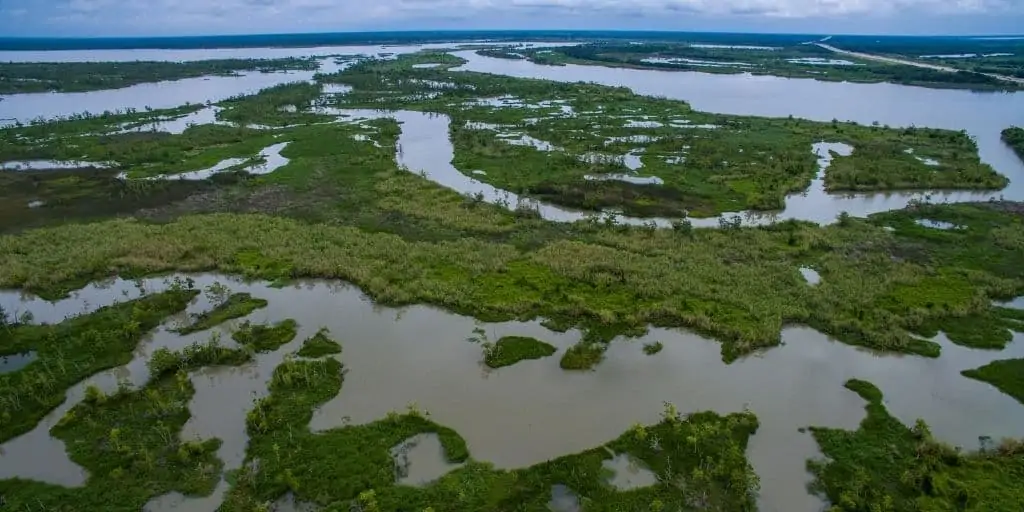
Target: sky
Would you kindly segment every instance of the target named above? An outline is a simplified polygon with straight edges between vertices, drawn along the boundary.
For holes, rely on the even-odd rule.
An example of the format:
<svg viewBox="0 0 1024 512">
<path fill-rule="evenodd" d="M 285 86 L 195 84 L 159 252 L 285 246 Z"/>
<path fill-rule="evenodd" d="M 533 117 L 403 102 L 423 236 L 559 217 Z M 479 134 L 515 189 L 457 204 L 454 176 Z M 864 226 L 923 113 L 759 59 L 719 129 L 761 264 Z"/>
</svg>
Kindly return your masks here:
<svg viewBox="0 0 1024 512">
<path fill-rule="evenodd" d="M 1018 34 L 1024 32 L 1024 0 L 0 0 L 0 36 L 74 37 L 79 36 L 155 36 L 399 30 L 546 29 L 600 29 L 765 32 L 786 32 L 828 34 L 870 34 L 975 35 Z"/>
</svg>

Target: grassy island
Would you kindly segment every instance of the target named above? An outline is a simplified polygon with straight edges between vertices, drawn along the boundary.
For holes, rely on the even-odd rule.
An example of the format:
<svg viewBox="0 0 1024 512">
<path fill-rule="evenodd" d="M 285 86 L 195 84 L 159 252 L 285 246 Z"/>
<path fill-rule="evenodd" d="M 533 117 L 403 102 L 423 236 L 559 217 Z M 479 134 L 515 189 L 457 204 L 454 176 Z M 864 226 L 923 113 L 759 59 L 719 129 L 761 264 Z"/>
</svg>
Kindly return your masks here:
<svg viewBox="0 0 1024 512">
<path fill-rule="evenodd" d="M 487 353 L 485 357 L 485 364 L 491 368 L 498 368 L 511 365 L 524 360 L 539 359 L 553 355 L 557 350 L 554 346 L 531 337 L 513 336 L 506 336 L 499 339 Z"/>
</svg>

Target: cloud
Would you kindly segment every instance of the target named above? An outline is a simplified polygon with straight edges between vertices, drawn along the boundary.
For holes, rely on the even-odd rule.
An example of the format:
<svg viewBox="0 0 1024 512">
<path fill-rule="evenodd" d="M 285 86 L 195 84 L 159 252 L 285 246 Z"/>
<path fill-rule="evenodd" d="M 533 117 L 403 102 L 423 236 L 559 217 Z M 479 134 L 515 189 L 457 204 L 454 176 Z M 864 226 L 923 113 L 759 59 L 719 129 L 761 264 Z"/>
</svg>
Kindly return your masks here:
<svg viewBox="0 0 1024 512">
<path fill-rule="evenodd" d="M 916 22 L 922 18 L 952 20 L 962 16 L 1003 21 L 1024 19 L 1024 2 L 1017 0 L 369 0 L 0 0 L 9 6 L 0 11 L 0 31 L 13 33 L 32 31 L 37 35 L 73 35 L 77 33 L 96 35 L 180 34 L 371 30 L 405 30 L 443 28 L 636 28 L 708 30 L 781 25 L 804 26 L 814 32 L 828 31 L 829 24 L 848 27 L 852 17 L 862 17 L 863 31 L 870 32 L 873 20 L 896 20 L 912 33 Z M 31 18 L 35 24 L 15 23 L 14 18 Z M 14 16 L 19 11 L 28 11 L 28 15 Z M 699 23 L 715 23 L 708 27 Z"/>
</svg>

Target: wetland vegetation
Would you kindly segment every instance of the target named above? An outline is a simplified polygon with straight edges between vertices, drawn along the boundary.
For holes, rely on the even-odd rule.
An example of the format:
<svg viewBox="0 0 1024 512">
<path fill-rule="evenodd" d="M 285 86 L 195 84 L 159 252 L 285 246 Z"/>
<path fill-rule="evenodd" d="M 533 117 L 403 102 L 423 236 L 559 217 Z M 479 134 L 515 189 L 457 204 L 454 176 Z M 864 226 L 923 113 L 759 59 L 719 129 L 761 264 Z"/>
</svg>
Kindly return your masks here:
<svg viewBox="0 0 1024 512">
<path fill-rule="evenodd" d="M 221 510 L 255 511 L 289 492 L 303 501 L 329 506 L 326 510 L 432 510 L 439 511 L 543 509 L 551 499 L 553 485 L 569 487 L 589 510 L 671 510 L 701 508 L 728 510 L 753 510 L 758 481 L 743 454 L 747 441 L 759 426 L 755 415 L 746 412 L 723 416 L 708 412 L 683 415 L 668 406 L 661 422 L 648 426 L 638 425 L 606 445 L 527 468 L 511 471 L 496 469 L 485 463 L 473 460 L 459 434 L 431 421 L 426 414 L 414 409 L 371 423 L 310 434 L 307 427 L 313 408 L 343 389 L 343 366 L 334 359 L 312 361 L 291 361 L 278 366 L 271 383 L 271 394 L 256 405 L 248 419 L 250 441 L 244 466 L 233 478 L 236 483 Z M 438 434 L 447 461 L 463 464 L 426 487 L 397 486 L 389 448 L 420 432 Z M 603 461 L 611 459 L 615 453 L 626 453 L 641 461 L 659 476 L 656 485 L 622 493 L 607 484 Z"/>
<path fill-rule="evenodd" d="M 339 343 L 330 338 L 328 329 L 321 329 L 313 336 L 303 341 L 302 347 L 296 354 L 301 357 L 317 358 L 329 355 L 341 353 L 342 349 Z"/>
<path fill-rule="evenodd" d="M 150 364 L 152 380 L 141 389 L 123 388 L 110 396 L 94 388 L 87 390 L 85 399 L 67 412 L 51 431 L 51 435 L 65 443 L 71 459 L 88 470 L 91 475 L 84 486 L 71 488 L 20 479 L 0 480 L 0 495 L 11 510 L 38 509 L 60 511 L 85 510 L 139 511 L 151 498 L 174 490 L 192 496 L 208 495 L 212 492 L 221 472 L 222 463 L 216 455 L 221 440 L 180 441 L 180 431 L 190 416 L 188 402 L 195 391 L 187 372 L 201 367 L 242 364 L 250 359 L 245 351 L 227 349 L 214 344 L 192 345 L 181 352 L 157 351 Z"/>
<path fill-rule="evenodd" d="M 1022 160 L 1024 160 L 1024 128 L 1018 127 L 1011 127 L 1002 131 L 1001 138 L 1005 142 L 1013 149 Z"/>
<path fill-rule="evenodd" d="M 189 62 L 152 62 L 142 61 L 120 62 L 65 62 L 55 63 L 33 62 L 10 62 L 0 63 L 0 94 L 11 94 L 53 92 L 81 92 L 128 87 L 137 84 L 218 75 L 233 75 L 244 71 L 273 72 L 291 70 L 316 70 L 319 62 L 310 58 L 284 58 L 280 59 L 240 59 L 204 60 Z"/>
<path fill-rule="evenodd" d="M 974 65 L 959 67 L 965 72 L 953 73 L 905 65 L 859 59 L 837 54 L 827 49 L 804 42 L 775 46 L 708 44 L 702 41 L 686 42 L 623 42 L 611 41 L 555 48 L 509 49 L 479 50 L 484 55 L 504 58 L 527 59 L 540 64 L 557 65 L 572 64 L 717 73 L 741 73 L 821 80 L 872 83 L 885 82 L 939 88 L 965 88 L 979 90 L 1015 89 L 1020 87 L 980 73 L 1021 72 L 1017 56 L 999 56 L 982 59 Z M 963 65 L 964 58 L 956 63 Z"/>
<path fill-rule="evenodd" d="M 809 146 L 821 140 L 853 145 L 853 155 L 835 157 L 824 178 L 827 191 L 869 191 L 919 189 L 1000 189 L 1008 180 L 978 158 L 976 144 L 966 133 L 924 128 L 896 129 L 835 121 L 831 123 L 713 114 L 694 111 L 686 103 L 639 96 L 623 88 L 508 78 L 470 72 L 451 72 L 443 68 L 413 69 L 414 63 L 436 60 L 430 53 L 385 61 L 366 61 L 325 79 L 342 81 L 355 89 L 337 100 L 343 106 L 396 109 L 401 108 L 445 113 L 453 119 L 450 128 L 455 151 L 454 165 L 465 172 L 482 171 L 472 177 L 495 186 L 561 205 L 591 211 L 612 208 L 639 217 L 709 216 L 728 211 L 783 209 L 786 195 L 805 190 L 819 170 Z M 659 185 L 586 179 L 595 176 L 659 177 Z M 628 167 L 630 157 L 640 162 Z"/>
<path fill-rule="evenodd" d="M 211 310 L 196 315 L 191 324 L 178 330 L 179 334 L 188 334 L 208 329 L 223 323 L 228 320 L 243 317 L 260 308 L 266 307 L 267 300 L 252 297 L 249 293 L 236 293 L 228 296 Z"/>
<path fill-rule="evenodd" d="M 991 384 L 1024 405 L 1024 359 L 1011 359 L 1007 360 L 996 361 L 982 367 L 962 372 L 964 376 Z"/>
<path fill-rule="evenodd" d="M 553 346 L 535 338 L 519 336 L 506 336 L 499 339 L 487 351 L 484 361 L 489 368 L 499 368 L 512 365 L 524 360 L 541 359 L 552 355 L 558 350 Z"/>
<path fill-rule="evenodd" d="M 68 388 L 89 376 L 104 370 L 127 363 L 140 340 L 168 316 L 183 310 L 198 291 L 181 288 L 99 309 L 94 313 L 74 317 L 53 325 L 33 325 L 29 318 L 0 326 L 0 355 L 17 354 L 32 351 L 36 356 L 35 360 L 17 371 L 0 374 L 0 443 L 30 430 L 48 413 L 63 402 Z"/>
<path fill-rule="evenodd" d="M 286 85 L 204 107 L 84 116 L 0 129 L 0 161 L 44 159 L 115 163 L 108 168 L 0 172 L 0 285 L 57 299 L 97 279 L 217 271 L 280 284 L 305 277 L 352 282 L 379 305 L 431 304 L 488 322 L 539 319 L 554 331 L 582 330 L 582 340 L 562 352 L 560 368 L 584 371 L 601 363 L 614 339 L 642 335 L 650 326 L 685 328 L 719 339 L 725 362 L 779 344 L 783 327 L 801 323 L 851 345 L 924 357 L 940 357 L 939 332 L 958 345 L 1001 350 L 1024 328 L 1024 314 L 993 303 L 1024 295 L 1024 208 L 1018 203 L 927 204 L 861 218 L 845 215 L 829 226 L 791 220 L 752 228 L 725 220 L 720 229 L 696 229 L 684 217 L 782 207 L 788 194 L 805 190 L 819 172 L 812 144 L 825 140 L 850 145 L 850 155 L 833 153 L 821 179 L 828 190 L 1000 189 L 1007 179 L 980 161 L 974 141 L 964 132 L 710 114 L 694 111 L 686 103 L 636 95 L 622 88 L 548 82 L 451 71 L 459 58 L 429 51 L 388 61 L 367 61 L 312 83 Z M 759 424 L 753 413 L 679 412 L 668 406 L 660 422 L 629 430 L 607 444 L 525 468 L 501 469 L 474 459 L 463 437 L 414 407 L 373 421 L 312 432 L 312 412 L 342 391 L 346 373 L 340 346 L 324 329 L 307 338 L 291 357 L 301 327 L 291 319 L 272 324 L 244 322 L 232 334 L 240 350 L 205 344 L 151 355 L 149 383 L 109 395 L 91 389 L 51 432 L 90 475 L 85 487 L 71 488 L 18 479 L 0 481 L 0 498 L 14 509 L 138 510 L 151 499 L 175 490 L 190 497 L 212 494 L 223 470 L 218 440 L 181 441 L 195 389 L 188 373 L 203 367 L 246 364 L 288 349 L 244 421 L 249 440 L 241 467 L 229 473 L 223 511 L 265 510 L 284 494 L 334 510 L 542 510 L 557 489 L 571 493 L 585 510 L 755 510 L 758 480 L 744 453 Z M 816 489 L 838 510 L 1003 510 L 1020 501 L 1021 448 L 1012 442 L 961 454 L 934 441 L 922 423 L 910 428 L 885 411 L 880 390 L 859 380 L 848 385 L 867 400 L 867 416 L 859 430 L 811 429 L 828 460 L 811 464 Z M 27 432 L 65 399 L 66 390 L 92 374 L 127 363 L 142 337 L 201 293 L 183 281 L 171 289 L 48 325 L 0 315 L 0 356 L 34 353 L 35 360 L 0 376 L 0 442 Z M 449 116 L 455 168 L 497 187 L 594 213 L 572 224 L 543 220 L 528 203 L 514 208 L 453 191 L 399 165 L 401 125 L 393 118 L 332 111 L 336 108 L 403 109 Z M 437 434 L 451 470 L 424 488 L 398 485 L 391 448 L 418 434 Z M 210 309 L 192 315 L 178 333 L 199 332 L 266 307 L 264 299 L 219 288 L 207 290 Z M 534 338 L 507 336 L 490 345 L 485 332 L 475 332 L 491 368 L 552 356 L 556 347 Z M 605 462 L 626 453 L 658 475 L 655 484 L 625 492 L 608 485 Z M 998 362 L 966 373 L 1020 399 L 1017 362 Z M 216 122 L 167 131 L 118 132 L 215 107 Z M 614 208 L 634 215 L 679 217 L 674 229 L 618 223 L 601 210 Z M 285 143 L 282 166 L 260 175 L 243 172 L 268 145 Z M 210 167 L 233 158 L 244 162 L 202 181 L 143 179 Z M 617 174 L 661 178 L 661 186 L 585 177 Z M 822 276 L 821 283 L 809 287 L 800 271 L 811 267 Z M 322 94 L 324 83 L 352 86 L 348 94 Z M 658 342 L 642 346 L 644 355 L 672 351 Z"/>
<path fill-rule="evenodd" d="M 292 340 L 297 335 L 297 323 L 290 318 L 273 325 L 255 324 L 245 322 L 232 334 L 232 338 L 238 343 L 259 352 L 266 352 L 273 351 Z"/>
<path fill-rule="evenodd" d="M 814 427 L 811 431 L 827 460 L 809 462 L 809 468 L 816 478 L 811 487 L 827 496 L 834 511 L 916 510 L 1016 511 L 1024 500 L 1024 492 L 1019 483 L 1024 474 L 1024 444 L 1015 440 L 994 441 L 983 439 L 981 451 L 966 453 L 935 440 L 924 422 L 920 421 L 910 428 L 889 414 L 883 402 L 882 392 L 870 383 L 851 379 L 846 386 L 865 399 L 867 415 L 856 431 Z"/>
</svg>

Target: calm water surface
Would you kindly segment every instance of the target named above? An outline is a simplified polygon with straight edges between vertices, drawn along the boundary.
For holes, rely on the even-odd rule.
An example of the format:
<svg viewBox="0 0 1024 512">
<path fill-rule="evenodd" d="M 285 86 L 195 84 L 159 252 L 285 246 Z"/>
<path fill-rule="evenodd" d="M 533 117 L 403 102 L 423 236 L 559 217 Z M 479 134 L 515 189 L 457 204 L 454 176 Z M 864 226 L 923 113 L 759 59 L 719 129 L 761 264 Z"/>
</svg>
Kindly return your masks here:
<svg viewBox="0 0 1024 512">
<path fill-rule="evenodd" d="M 429 307 L 419 306 L 397 309 L 376 306 L 352 286 L 312 280 L 276 290 L 263 283 L 246 284 L 225 276 L 193 275 L 199 287 L 218 282 L 269 300 L 269 305 L 246 318 L 258 322 L 296 318 L 301 329 L 293 342 L 240 368 L 207 368 L 190 374 L 197 393 L 188 405 L 193 413 L 181 436 L 186 439 L 222 438 L 225 442 L 218 453 L 229 470 L 241 466 L 247 441 L 244 419 L 253 399 L 265 396 L 272 369 L 321 327 L 328 327 L 344 346 L 344 362 L 348 371 L 342 391 L 315 411 L 310 427 L 315 431 L 371 422 L 414 404 L 463 435 L 474 458 L 505 468 L 523 467 L 609 442 L 637 422 L 655 423 L 666 401 L 685 411 L 715 410 L 724 413 L 750 409 L 758 415 L 762 427 L 751 440 L 748 455 L 762 479 L 761 507 L 768 511 L 808 511 L 820 509 L 820 500 L 806 493 L 805 459 L 818 454 L 813 438 L 796 430 L 809 424 L 854 428 L 863 416 L 863 401 L 841 385 L 853 376 L 874 382 L 884 391 L 889 409 L 906 424 L 923 417 L 940 439 L 973 449 L 980 435 L 999 437 L 1019 435 L 1024 427 L 1024 408 L 991 386 L 959 376 L 959 372 L 994 360 L 1024 355 L 1021 336 L 1003 352 L 967 350 L 937 338 L 944 350 L 941 359 L 884 356 L 838 343 L 809 328 L 793 327 L 782 332 L 783 345 L 727 365 L 721 362 L 719 343 L 681 330 L 655 329 L 638 340 L 615 339 L 604 362 L 591 372 L 567 372 L 558 367 L 559 354 L 497 370 L 485 369 L 480 346 L 464 341 L 479 326 L 493 339 L 512 334 L 538 337 L 564 350 L 581 339 L 580 332 L 555 333 L 533 322 L 484 323 Z M 180 337 L 168 329 L 185 321 L 180 314 L 142 343 L 131 364 L 92 377 L 68 391 L 68 401 L 32 431 L 1 446 L 0 477 L 22 476 L 63 485 L 82 485 L 86 472 L 68 459 L 62 442 L 49 438 L 48 428 L 82 398 L 86 384 L 94 383 L 111 392 L 121 378 L 138 387 L 149 378 L 144 363 L 158 347 L 178 348 L 209 338 L 209 332 Z M 118 280 L 84 288 L 71 298 L 51 304 L 13 291 L 0 293 L 0 304 L 11 313 L 30 312 L 38 322 L 51 322 L 140 294 L 134 282 Z M 428 439 L 421 449 L 410 452 L 408 474 L 429 480 L 451 469 L 435 458 Z M 153 501 L 147 509 L 214 510 L 228 484 L 222 483 L 214 497 L 193 499 L 171 494 Z M 644 355 L 641 344 L 661 340 L 665 349 L 655 357 Z M 148 292 L 166 287 L 162 278 L 140 281 Z M 211 303 L 202 295 L 187 313 L 207 310 Z M 236 321 L 214 329 L 225 334 Z"/>
</svg>

